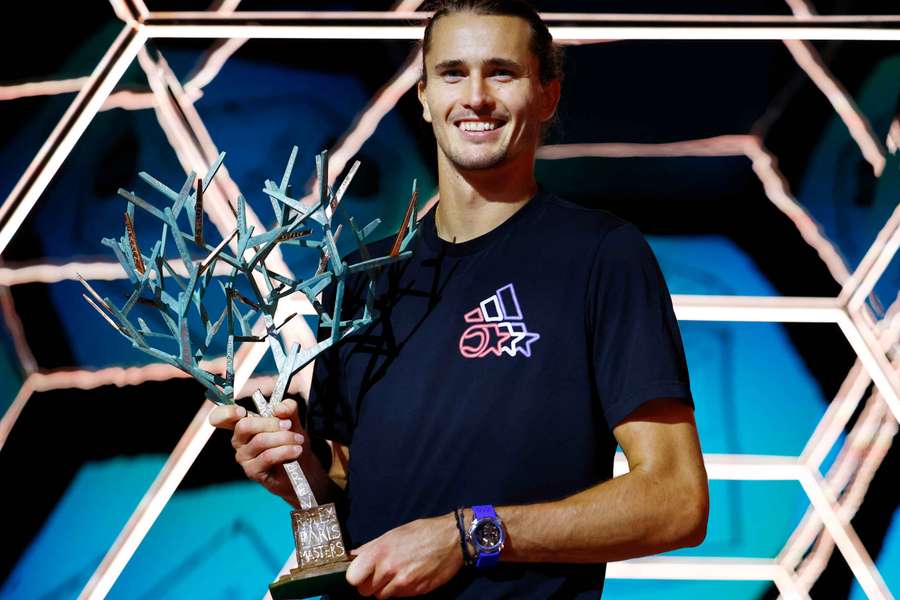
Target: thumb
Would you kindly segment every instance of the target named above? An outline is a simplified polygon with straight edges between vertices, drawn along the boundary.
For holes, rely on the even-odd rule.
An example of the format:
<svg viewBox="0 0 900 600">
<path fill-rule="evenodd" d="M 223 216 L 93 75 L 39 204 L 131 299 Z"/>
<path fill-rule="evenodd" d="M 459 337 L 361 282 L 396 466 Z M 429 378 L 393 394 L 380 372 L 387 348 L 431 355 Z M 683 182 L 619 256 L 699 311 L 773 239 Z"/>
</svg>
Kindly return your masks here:
<svg viewBox="0 0 900 600">
<path fill-rule="evenodd" d="M 346 572 L 346 579 L 349 584 L 353 586 L 357 586 L 368 578 L 373 570 L 374 565 L 370 557 L 366 555 L 357 555 L 352 561 Z"/>
</svg>

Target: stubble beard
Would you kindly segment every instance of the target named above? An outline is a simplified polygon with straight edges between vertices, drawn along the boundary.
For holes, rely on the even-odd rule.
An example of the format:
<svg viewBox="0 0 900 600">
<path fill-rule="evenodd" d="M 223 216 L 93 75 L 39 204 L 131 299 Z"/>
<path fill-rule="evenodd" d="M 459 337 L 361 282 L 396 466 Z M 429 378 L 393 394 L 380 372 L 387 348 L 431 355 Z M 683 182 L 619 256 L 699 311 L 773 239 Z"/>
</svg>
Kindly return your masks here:
<svg viewBox="0 0 900 600">
<path fill-rule="evenodd" d="M 508 146 L 504 145 L 487 153 L 477 153 L 468 155 L 456 148 L 452 148 L 450 144 L 439 144 L 442 152 L 447 159 L 457 170 L 464 171 L 476 171 L 492 169 L 500 165 L 505 162 L 508 156 Z"/>
</svg>

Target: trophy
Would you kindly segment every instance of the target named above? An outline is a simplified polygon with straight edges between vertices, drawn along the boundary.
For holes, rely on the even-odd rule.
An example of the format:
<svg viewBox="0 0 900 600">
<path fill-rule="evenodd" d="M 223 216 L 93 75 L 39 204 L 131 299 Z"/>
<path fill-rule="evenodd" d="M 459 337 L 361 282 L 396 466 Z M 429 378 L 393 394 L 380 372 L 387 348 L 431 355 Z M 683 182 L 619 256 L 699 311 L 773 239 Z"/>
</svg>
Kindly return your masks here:
<svg viewBox="0 0 900 600">
<path fill-rule="evenodd" d="M 275 223 L 267 232 L 248 226 L 245 197 L 238 195 L 236 208 L 228 203 L 236 219 L 236 228 L 213 247 L 204 236 L 203 195 L 225 158 L 222 152 L 201 180 L 191 171 L 178 192 L 143 171 L 138 176 L 168 199 L 170 205 L 161 209 L 133 193 L 122 189 L 117 193 L 126 199 L 125 234 L 118 239 L 105 238 L 101 242 L 113 251 L 133 286 L 123 306 L 117 306 L 107 297 L 102 297 L 82 278 L 85 300 L 136 348 L 195 377 L 206 389 L 207 398 L 219 404 L 235 403 L 234 359 L 236 342 L 266 343 L 279 370 L 270 399 L 257 389 L 251 396 L 259 414 L 271 418 L 274 405 L 282 400 L 293 376 L 322 352 L 369 324 L 377 315 L 374 304 L 376 278 L 381 267 L 408 258 L 418 229 L 414 215 L 417 197 L 416 181 L 400 228 L 388 256 L 372 257 L 365 244 L 381 221 L 376 219 L 360 228 L 350 215 L 346 219 L 359 251 L 360 261 L 350 264 L 342 260 L 335 245 L 343 226 L 331 227 L 336 214 L 344 212 L 340 202 L 360 164 L 355 162 L 339 186 L 330 189 L 327 183 L 327 152 L 316 155 L 317 193 L 311 205 L 291 197 L 289 182 L 298 151 L 294 146 L 279 185 L 267 179 L 262 190 L 272 204 Z M 345 585 L 344 574 L 349 562 L 334 504 L 319 505 L 297 461 L 283 465 L 301 507 L 291 513 L 298 567 L 269 585 L 274 599 L 317 596 Z M 295 342 L 286 352 L 278 332 L 297 312 L 275 324 L 280 299 L 302 293 L 319 316 L 319 326 L 331 329 L 315 346 L 301 349 Z M 273 249 L 292 247 L 318 252 L 318 267 L 313 275 L 303 280 L 270 269 L 266 262 Z M 366 278 L 364 313 L 355 319 L 342 317 L 341 308 L 347 276 L 363 272 Z M 161 235 L 147 256 L 139 248 L 136 232 L 135 207 L 161 223 Z M 224 372 L 213 372 L 200 366 L 224 322 L 226 328 Z M 208 289 L 219 287 L 226 305 L 214 320 L 206 302 Z M 165 328 L 155 332 L 142 317 L 133 315 L 138 305 L 152 307 Z M 322 291 L 334 283 L 336 299 L 331 315 L 318 299 Z M 168 246 L 174 245 L 186 275 L 177 272 L 166 255 Z M 261 318 L 266 331 L 254 333 L 252 323 Z"/>
</svg>

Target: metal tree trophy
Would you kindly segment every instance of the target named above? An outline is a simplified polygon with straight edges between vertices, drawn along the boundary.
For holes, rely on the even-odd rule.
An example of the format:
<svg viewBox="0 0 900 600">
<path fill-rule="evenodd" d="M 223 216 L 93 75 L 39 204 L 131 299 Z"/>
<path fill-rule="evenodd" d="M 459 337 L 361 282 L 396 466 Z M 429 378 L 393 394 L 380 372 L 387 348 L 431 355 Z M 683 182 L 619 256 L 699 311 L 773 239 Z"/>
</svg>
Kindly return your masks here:
<svg viewBox="0 0 900 600">
<path fill-rule="evenodd" d="M 414 216 L 417 194 L 414 180 L 412 197 L 389 255 L 371 258 L 365 243 L 381 221 L 377 218 L 360 229 L 351 216 L 347 220 L 358 247 L 361 261 L 350 265 L 342 260 L 335 245 L 342 226 L 332 229 L 332 220 L 340 208 L 341 200 L 360 163 L 356 161 L 338 188 L 328 189 L 326 152 L 316 155 L 318 196 L 311 206 L 290 197 L 289 181 L 298 150 L 294 146 L 279 186 L 267 180 L 262 191 L 270 198 L 276 221 L 271 230 L 258 232 L 247 224 L 245 199 L 238 195 L 236 210 L 237 227 L 214 248 L 204 238 L 203 195 L 226 155 L 222 153 L 201 180 L 192 171 L 178 193 L 143 171 L 139 176 L 172 203 L 161 210 L 128 190 L 118 190 L 127 201 L 124 236 L 118 239 L 103 238 L 102 243 L 112 249 L 134 287 L 123 307 L 118 307 L 108 298 L 103 298 L 82 278 L 89 295 L 82 296 L 136 348 L 191 375 L 206 388 L 208 398 L 219 404 L 235 403 L 234 358 L 235 342 L 267 343 L 279 373 L 269 400 L 257 389 L 251 396 L 260 415 L 271 417 L 274 404 L 281 401 L 293 376 L 322 352 L 368 324 L 375 318 L 374 295 L 377 272 L 381 267 L 409 257 L 417 229 Z M 284 465 L 301 508 L 291 513 L 298 567 L 269 586 L 275 598 L 304 597 L 324 593 L 343 582 L 343 574 L 349 563 L 333 503 L 319 506 L 297 461 Z M 275 325 L 278 301 L 294 293 L 303 293 L 318 314 L 320 327 L 330 328 L 330 336 L 311 347 L 300 349 L 296 342 L 286 352 L 277 333 L 297 312 Z M 275 273 L 265 263 L 274 248 L 286 246 L 311 249 L 319 253 L 318 269 L 311 277 L 300 279 Z M 368 277 L 364 310 L 360 318 L 342 319 L 341 307 L 347 276 L 361 271 Z M 135 231 L 135 206 L 161 222 L 161 236 L 147 257 L 139 248 Z M 199 365 L 225 322 L 227 332 L 225 374 L 207 371 Z M 138 304 L 153 307 L 166 327 L 162 332 L 152 330 L 141 316 L 132 323 L 132 312 Z M 218 318 L 212 319 L 205 303 L 210 287 L 219 287 L 224 294 L 225 306 Z M 334 282 L 336 301 L 331 315 L 318 299 L 321 292 Z M 174 245 L 188 276 L 179 275 L 166 257 L 167 246 Z M 261 317 L 266 332 L 255 336 L 250 323 Z M 227 274 L 216 279 L 217 264 L 224 263 Z M 188 324 L 200 324 L 205 332 L 202 336 L 191 330 Z M 252 299 L 237 289 L 244 281 Z M 227 247 L 236 238 L 236 253 L 230 254 Z M 186 229 L 178 224 L 186 219 Z"/>
</svg>

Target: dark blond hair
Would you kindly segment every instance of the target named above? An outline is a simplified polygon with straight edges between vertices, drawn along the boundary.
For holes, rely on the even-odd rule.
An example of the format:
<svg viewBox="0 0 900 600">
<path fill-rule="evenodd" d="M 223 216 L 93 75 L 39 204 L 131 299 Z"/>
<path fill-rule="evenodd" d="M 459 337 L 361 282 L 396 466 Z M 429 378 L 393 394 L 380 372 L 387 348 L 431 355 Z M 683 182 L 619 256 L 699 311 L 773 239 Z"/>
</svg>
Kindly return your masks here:
<svg viewBox="0 0 900 600">
<path fill-rule="evenodd" d="M 539 76 L 542 84 L 555 79 L 561 80 L 563 76 L 563 55 L 561 47 L 555 44 L 547 26 L 533 7 L 523 0 L 437 0 L 427 4 L 425 9 L 434 11 L 425 28 L 422 43 L 423 58 L 429 52 L 433 26 L 439 19 L 447 15 L 466 12 L 478 15 L 493 16 L 514 16 L 524 19 L 531 28 L 531 38 L 530 49 L 539 61 Z M 423 67 L 421 79 L 424 84 L 428 81 L 423 59 Z"/>
</svg>

